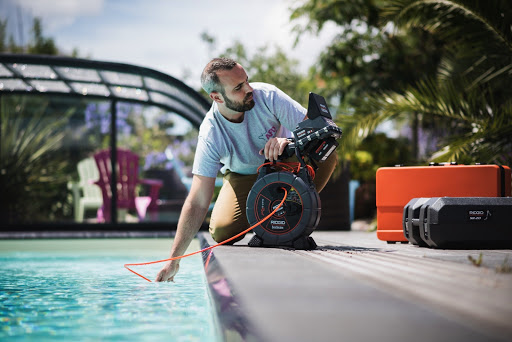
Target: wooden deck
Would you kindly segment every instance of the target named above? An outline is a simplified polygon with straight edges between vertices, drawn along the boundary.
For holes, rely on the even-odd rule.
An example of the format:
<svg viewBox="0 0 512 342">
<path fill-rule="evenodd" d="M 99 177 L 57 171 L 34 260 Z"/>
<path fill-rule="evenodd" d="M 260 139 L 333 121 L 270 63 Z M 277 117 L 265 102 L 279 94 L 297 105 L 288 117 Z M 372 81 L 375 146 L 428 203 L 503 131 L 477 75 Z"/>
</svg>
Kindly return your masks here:
<svg viewBox="0 0 512 342">
<path fill-rule="evenodd" d="M 227 340 L 284 341 L 430 341 L 512 341 L 512 250 L 437 250 L 405 244 L 388 244 L 377 239 L 375 232 L 355 231 L 341 231 L 337 232 L 315 231 L 312 235 L 319 247 L 313 251 L 247 247 L 248 237 L 233 246 L 218 246 L 213 253 L 215 261 L 208 267 L 208 278 L 218 305 Z M 200 233 L 203 244 L 214 244 L 208 233 Z"/>
</svg>

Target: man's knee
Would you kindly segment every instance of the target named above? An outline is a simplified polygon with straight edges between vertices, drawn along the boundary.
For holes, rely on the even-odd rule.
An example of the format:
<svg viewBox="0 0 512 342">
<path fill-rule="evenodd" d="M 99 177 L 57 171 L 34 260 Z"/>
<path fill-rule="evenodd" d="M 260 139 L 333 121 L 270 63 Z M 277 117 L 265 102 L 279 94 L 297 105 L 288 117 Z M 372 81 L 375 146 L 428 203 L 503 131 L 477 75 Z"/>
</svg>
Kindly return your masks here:
<svg viewBox="0 0 512 342">
<path fill-rule="evenodd" d="M 241 232 L 235 232 L 231 229 L 225 227 L 225 228 L 212 227 L 210 226 L 209 230 L 212 237 L 215 242 L 220 243 L 236 235 Z M 245 234 L 242 235 L 226 243 L 230 245 L 235 243 L 236 242 L 241 240 L 244 238 Z"/>
<path fill-rule="evenodd" d="M 212 237 L 216 242 L 222 242 L 233 237 L 248 228 L 247 219 L 245 213 L 245 205 L 248 194 L 257 176 L 258 175 L 241 175 L 229 172 L 224 178 L 224 184 L 216 201 L 211 217 L 209 230 Z M 227 244 L 232 244 L 243 239 L 245 234 L 232 240 Z"/>
<path fill-rule="evenodd" d="M 329 180 L 333 172 L 337 165 L 338 161 L 338 157 L 336 153 L 332 153 L 327 160 L 322 163 L 320 163 L 317 172 L 314 182 L 318 192 L 321 192 Z"/>
</svg>

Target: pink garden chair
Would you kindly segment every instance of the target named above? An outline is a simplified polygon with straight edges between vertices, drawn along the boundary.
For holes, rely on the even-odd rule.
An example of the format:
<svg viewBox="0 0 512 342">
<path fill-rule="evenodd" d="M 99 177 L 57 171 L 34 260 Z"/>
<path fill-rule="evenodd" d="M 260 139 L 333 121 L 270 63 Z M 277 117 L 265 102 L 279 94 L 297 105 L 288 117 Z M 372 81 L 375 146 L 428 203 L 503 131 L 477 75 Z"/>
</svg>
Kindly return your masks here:
<svg viewBox="0 0 512 342">
<path fill-rule="evenodd" d="M 146 216 L 147 211 L 155 211 L 157 208 L 157 203 L 159 191 L 163 184 L 162 180 L 148 179 L 139 179 L 139 156 L 130 150 L 118 148 L 116 157 L 117 159 L 117 168 L 116 172 L 117 182 L 117 207 L 124 217 L 128 209 L 135 209 L 137 213 L 139 220 L 143 220 Z M 99 172 L 99 179 L 93 183 L 100 187 L 103 199 L 103 204 L 98 210 L 98 222 L 109 222 L 111 219 L 111 200 L 112 196 L 111 181 L 112 170 L 111 165 L 111 154 L 110 149 L 97 152 L 94 156 Z M 137 196 L 136 191 L 136 186 L 141 184 L 149 187 L 149 196 Z M 123 218 L 119 215 L 120 220 Z"/>
</svg>

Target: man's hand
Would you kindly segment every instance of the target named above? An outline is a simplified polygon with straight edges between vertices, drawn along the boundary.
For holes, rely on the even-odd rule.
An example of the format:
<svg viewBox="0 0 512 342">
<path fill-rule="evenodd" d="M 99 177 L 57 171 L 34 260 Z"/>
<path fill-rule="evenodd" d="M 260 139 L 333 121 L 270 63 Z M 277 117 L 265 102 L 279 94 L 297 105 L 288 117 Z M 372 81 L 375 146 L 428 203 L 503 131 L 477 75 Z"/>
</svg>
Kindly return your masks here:
<svg viewBox="0 0 512 342">
<path fill-rule="evenodd" d="M 155 280 L 155 282 L 167 282 L 174 281 L 174 277 L 177 273 L 179 270 L 179 262 L 175 261 L 168 261 L 163 267 L 158 274 Z"/>
<path fill-rule="evenodd" d="M 272 138 L 267 141 L 267 142 L 264 148 L 265 149 L 260 150 L 260 155 L 264 154 L 266 159 L 267 159 L 271 162 L 278 159 L 279 156 L 283 153 L 285 148 L 290 142 L 287 138 Z"/>
</svg>

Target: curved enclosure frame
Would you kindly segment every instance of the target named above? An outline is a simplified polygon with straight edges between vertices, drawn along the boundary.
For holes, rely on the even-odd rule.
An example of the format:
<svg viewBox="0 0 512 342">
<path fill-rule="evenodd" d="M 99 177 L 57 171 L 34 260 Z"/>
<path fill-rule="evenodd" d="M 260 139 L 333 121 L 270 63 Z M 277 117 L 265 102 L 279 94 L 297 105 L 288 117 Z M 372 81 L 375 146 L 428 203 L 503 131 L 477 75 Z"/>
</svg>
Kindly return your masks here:
<svg viewBox="0 0 512 342">
<path fill-rule="evenodd" d="M 21 194 L 12 186 L 11 175 L 18 173 L 17 169 L 9 171 L 10 160 L 21 160 L 20 156 L 11 153 L 20 146 L 25 148 L 34 142 L 36 132 L 39 140 L 47 140 L 47 144 L 67 139 L 71 142 L 60 151 L 53 150 L 53 155 L 57 155 L 64 150 L 75 179 L 78 172 L 88 172 L 86 165 L 90 170 L 93 153 L 106 149 L 111 151 L 111 170 L 120 169 L 116 151 L 128 148 L 139 154 L 141 164 L 138 179 L 154 175 L 156 172 L 141 173 L 149 167 L 151 154 L 167 155 L 167 164 L 173 163 L 174 177 L 182 180 L 180 186 L 186 188 L 188 182 L 171 150 L 164 145 L 169 143 L 170 127 L 180 122 L 191 129 L 198 129 L 210 105 L 204 97 L 181 81 L 168 75 L 149 68 L 126 64 L 65 57 L 12 54 L 0 54 L 0 129 L 2 129 L 0 161 L 1 174 L 0 189 L 6 202 Z M 81 204 L 77 199 L 78 190 L 71 187 L 68 180 L 68 189 L 54 188 L 55 192 L 75 192 L 75 198 L 67 203 L 70 207 L 74 201 L 75 219 L 71 221 L 69 212 L 58 219 L 40 221 L 27 219 L 27 214 L 13 212 L 9 209 L 0 209 L 3 226 L 29 227 L 82 222 L 83 213 L 90 205 L 95 211 L 98 204 L 83 198 Z M 118 226 L 124 213 L 118 213 L 118 192 L 110 191 L 110 203 L 105 207 L 112 208 L 112 213 L 106 213 L 111 219 L 104 224 Z M 37 112 L 38 104 L 44 102 L 45 110 L 33 115 L 11 109 L 26 105 L 27 99 L 31 99 L 31 112 Z M 113 171 L 110 180 L 112 189 L 118 188 L 123 176 Z M 153 186 L 151 198 L 145 202 L 144 211 L 157 208 Z M 25 169 L 30 169 L 33 175 L 38 164 L 28 157 Z M 50 147 L 42 146 L 40 141 L 37 147 L 24 154 L 36 154 L 32 151 L 52 151 Z M 181 149 L 187 142 L 180 135 L 174 146 Z M 45 168 L 47 160 L 42 164 L 43 171 L 50 173 L 59 170 L 57 166 Z M 88 135 L 81 140 L 76 139 L 77 135 L 82 134 L 87 124 Z M 53 207 L 66 206 L 66 199 L 57 201 Z M 163 180 L 171 178 L 167 173 L 156 183 L 160 188 Z M 94 182 L 82 181 L 82 192 Z M 168 226 L 168 222 L 146 219 L 145 223 L 163 223 Z M 155 122 L 165 127 L 154 133 Z M 162 117 L 174 117 L 162 125 Z M 96 127 L 91 122 L 91 115 L 96 115 Z M 150 198 L 149 193 L 142 193 L 140 198 Z M 96 224 L 99 220 L 83 222 Z M 160 138 L 165 142 L 153 143 Z M 61 129 L 66 133 L 54 133 Z M 79 145 L 87 143 L 87 149 Z M 17 221 L 17 217 L 23 218 L 23 222 Z M 130 222 L 142 223 L 142 219 Z M 126 125 L 130 133 L 125 133 Z M 174 192 L 174 184 L 169 186 Z M 78 208 L 82 214 L 76 215 Z M 88 162 L 83 161 L 88 156 Z"/>
<path fill-rule="evenodd" d="M 118 100 L 135 102 L 157 106 L 178 114 L 184 117 L 198 128 L 209 106 L 208 102 L 198 93 L 180 81 L 166 74 L 147 68 L 127 64 L 62 57 L 30 55 L 0 54 L 0 93 L 26 93 L 51 95 L 82 96 L 93 98 Z"/>
</svg>

